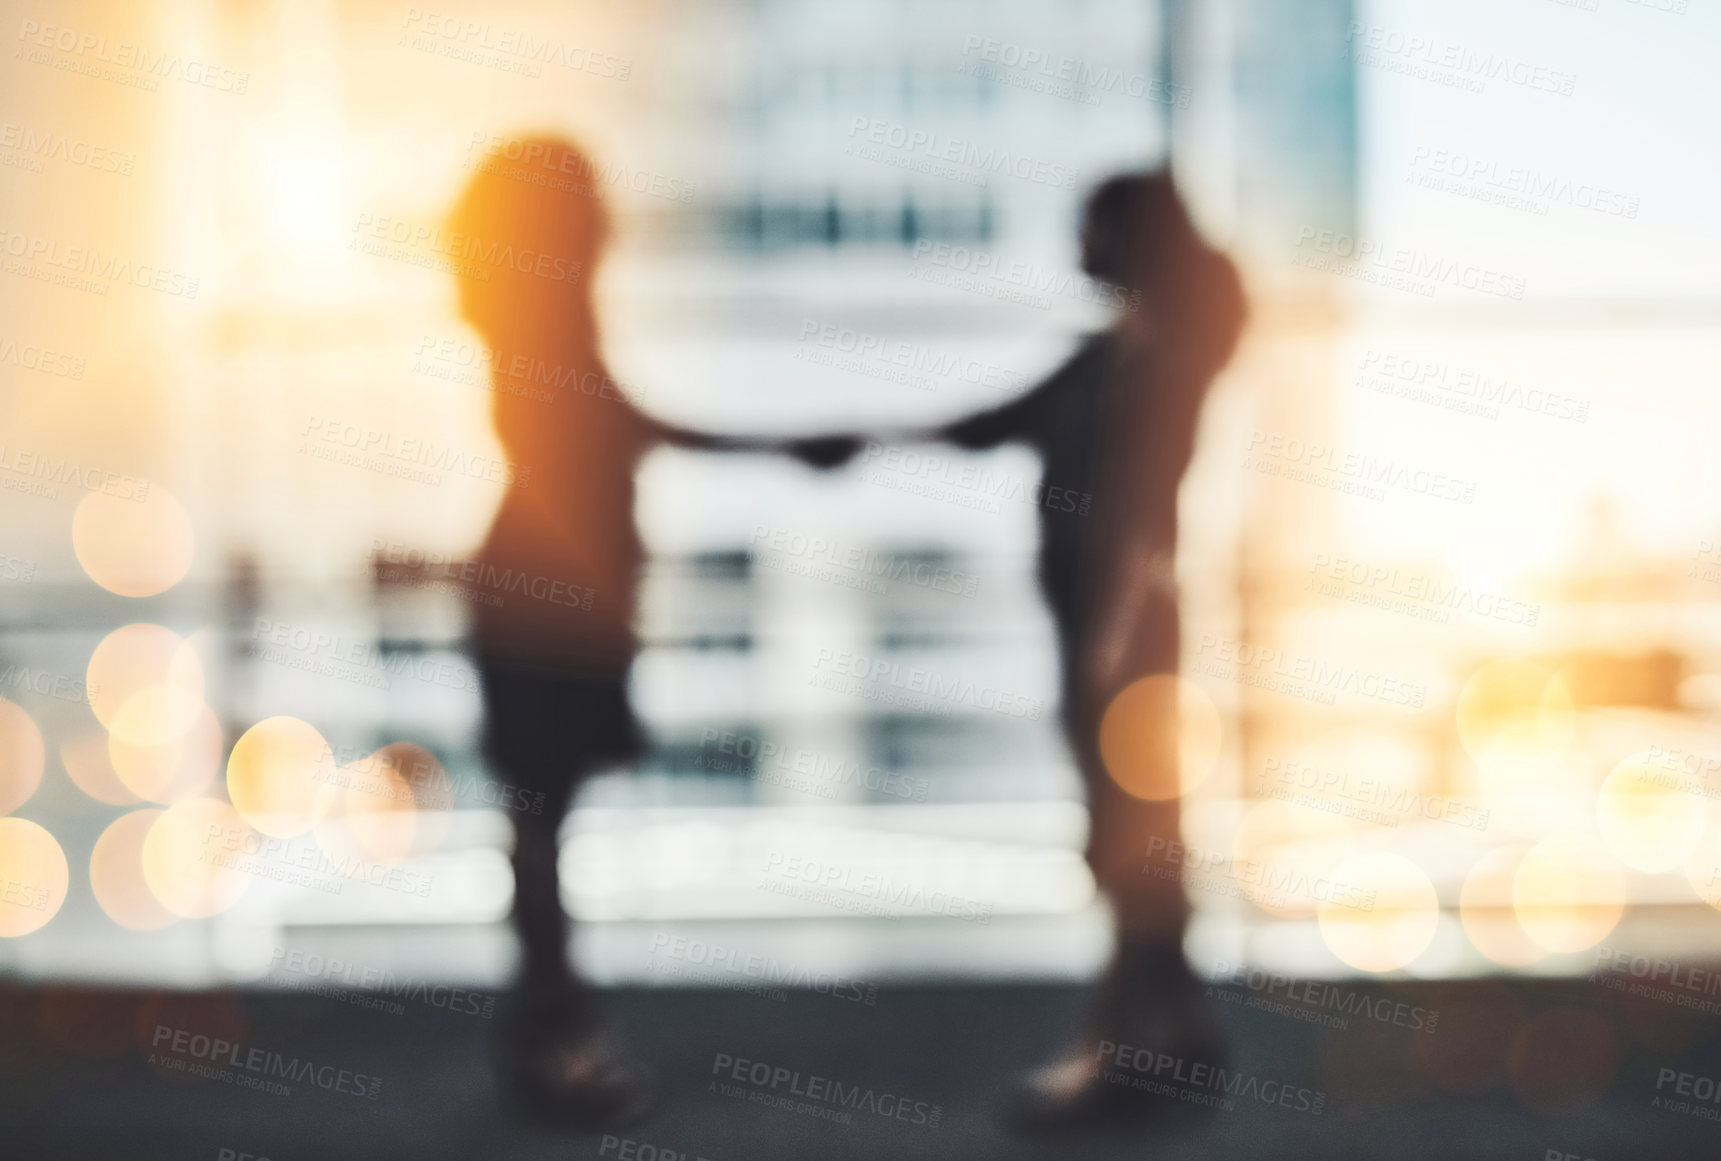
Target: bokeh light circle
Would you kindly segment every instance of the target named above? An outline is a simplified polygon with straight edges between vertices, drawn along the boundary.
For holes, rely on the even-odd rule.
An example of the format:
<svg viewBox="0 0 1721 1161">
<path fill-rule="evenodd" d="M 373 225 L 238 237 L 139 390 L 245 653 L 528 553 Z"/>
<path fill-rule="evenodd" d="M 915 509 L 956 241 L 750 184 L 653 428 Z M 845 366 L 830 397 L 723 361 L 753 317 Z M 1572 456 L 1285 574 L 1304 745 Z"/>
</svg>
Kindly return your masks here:
<svg viewBox="0 0 1721 1161">
<path fill-rule="evenodd" d="M 1237 888 L 1259 908 L 1283 917 L 1304 917 L 1314 913 L 1321 894 L 1331 894 L 1336 884 L 1330 873 L 1333 866 L 1348 854 L 1357 824 L 1339 815 L 1269 798 L 1253 805 L 1237 826 L 1232 848 L 1230 870 Z"/>
<path fill-rule="evenodd" d="M 1538 843 L 1525 854 L 1513 878 L 1513 902 L 1520 925 L 1533 942 L 1551 952 L 1571 953 L 1585 950 L 1600 942 L 1615 927 L 1623 913 L 1627 885 L 1622 868 L 1609 856 L 1596 849 L 1597 844 L 1574 835 L 1558 835 Z"/>
<path fill-rule="evenodd" d="M 1509 727 L 1533 729 L 1538 736 L 1536 744 L 1539 749 L 1563 752 L 1575 738 L 1575 717 L 1571 695 L 1564 681 L 1540 664 L 1520 659 L 1498 659 L 1481 665 L 1464 683 L 1457 700 L 1456 723 L 1460 741 L 1472 758 L 1482 759 L 1499 733 Z"/>
<path fill-rule="evenodd" d="M 101 587 L 125 597 L 155 596 L 178 583 L 188 573 L 195 555 L 195 532 L 189 515 L 178 499 L 159 485 L 151 484 L 140 498 L 90 492 L 79 502 L 72 520 L 72 542 L 77 559 L 88 576 Z"/>
<path fill-rule="evenodd" d="M 1405 967 L 1424 952 L 1435 936 L 1440 914 L 1437 892 L 1426 873 L 1407 857 L 1389 852 L 1374 852 L 1347 860 L 1334 869 L 1332 879 L 1350 889 L 1319 901 L 1317 912 L 1320 931 L 1329 949 L 1346 964 L 1364 971 L 1385 972 Z"/>
<path fill-rule="evenodd" d="M 0 818 L 0 937 L 17 937 L 36 931 L 50 921 L 64 904 L 69 885 L 69 868 L 63 850 L 51 834 L 38 824 L 23 818 Z"/>
<path fill-rule="evenodd" d="M 429 756 L 417 746 L 402 754 L 399 747 L 388 747 L 339 769 L 333 781 L 322 792 L 315 831 L 319 844 L 338 862 L 357 860 L 387 864 L 397 863 L 413 851 L 418 828 L 418 810 L 408 772 L 397 758 L 414 761 L 414 750 Z"/>
<path fill-rule="evenodd" d="M 440 761 L 426 747 L 410 742 L 396 742 L 379 748 L 369 760 L 391 770 L 406 785 L 416 812 L 416 821 L 414 850 L 421 852 L 432 850 L 439 846 L 452 824 L 454 801 L 454 784 Z"/>
<path fill-rule="evenodd" d="M 1689 883 L 1698 896 L 1711 907 L 1721 910 L 1721 819 L 1708 824 L 1685 861 L 1684 869 Z"/>
<path fill-rule="evenodd" d="M 197 700 L 196 715 L 188 729 L 153 744 L 135 742 L 118 732 L 110 737 L 107 749 L 110 766 L 118 780 L 139 799 L 168 804 L 202 791 L 218 776 L 221 768 L 223 737 L 219 723 L 207 705 Z"/>
<path fill-rule="evenodd" d="M 86 673 L 87 696 L 92 709 L 104 727 L 142 745 L 154 745 L 190 727 L 196 718 L 206 684 L 202 661 L 189 643 L 168 628 L 148 623 L 134 623 L 111 632 L 93 651 Z"/>
<path fill-rule="evenodd" d="M 1524 845 L 1510 845 L 1489 851 L 1473 865 L 1465 880 L 1460 897 L 1460 916 L 1466 934 L 1475 948 L 1493 962 L 1510 967 L 1528 966 L 1546 957 L 1549 951 L 1532 940 L 1519 921 L 1514 902 L 1514 887 L 1518 868 L 1529 848 Z"/>
<path fill-rule="evenodd" d="M 1222 739 L 1222 725 L 1217 707 L 1201 687 L 1174 675 L 1158 674 L 1137 679 L 1115 696 L 1103 714 L 1098 734 L 1101 759 L 1114 782 L 1132 796 L 1147 801 L 1167 801 L 1187 794 L 1207 778 L 1218 761 Z"/>
<path fill-rule="evenodd" d="M 45 746 L 41 733 L 27 712 L 15 703 L 0 697 L 0 815 L 10 814 L 29 799 L 40 785 L 45 765 Z"/>
<path fill-rule="evenodd" d="M 97 729 L 77 734 L 62 741 L 59 752 L 62 764 L 75 785 L 93 800 L 109 805 L 131 805 L 140 799 L 127 788 L 113 768 L 109 755 L 110 737 L 104 732 Z"/>
<path fill-rule="evenodd" d="M 207 709 L 202 699 L 179 685 L 162 683 L 147 686 L 134 693 L 123 703 L 110 726 L 110 734 L 116 739 L 143 748 L 159 747 L 171 743 L 184 735 Z"/>
<path fill-rule="evenodd" d="M 1681 865 L 1695 849 L 1705 829 L 1707 806 L 1693 777 L 1663 768 L 1647 750 L 1621 761 L 1605 780 L 1597 799 L 1597 822 L 1609 849 L 1625 865 L 1644 872 L 1665 872 Z"/>
<path fill-rule="evenodd" d="M 152 892 L 144 872 L 144 844 L 153 825 L 163 812 L 157 809 L 142 809 L 127 813 L 109 825 L 96 842 L 90 860 L 90 879 L 92 892 L 103 911 L 120 926 L 137 931 L 157 930 L 176 922 L 178 917 L 164 907 Z"/>
<path fill-rule="evenodd" d="M 276 716 L 253 725 L 236 741 L 227 764 L 227 787 L 232 806 L 245 821 L 263 833 L 277 837 L 292 837 L 311 828 L 329 801 L 328 789 L 337 780 L 332 748 L 312 725 L 294 717 Z"/>
<path fill-rule="evenodd" d="M 156 900 L 171 913 L 182 918 L 206 918 L 228 909 L 248 888 L 252 880 L 245 866 L 256 854 L 257 833 L 226 803 L 211 798 L 190 798 L 172 805 L 154 819 L 143 842 L 142 862 L 145 881 Z"/>
</svg>

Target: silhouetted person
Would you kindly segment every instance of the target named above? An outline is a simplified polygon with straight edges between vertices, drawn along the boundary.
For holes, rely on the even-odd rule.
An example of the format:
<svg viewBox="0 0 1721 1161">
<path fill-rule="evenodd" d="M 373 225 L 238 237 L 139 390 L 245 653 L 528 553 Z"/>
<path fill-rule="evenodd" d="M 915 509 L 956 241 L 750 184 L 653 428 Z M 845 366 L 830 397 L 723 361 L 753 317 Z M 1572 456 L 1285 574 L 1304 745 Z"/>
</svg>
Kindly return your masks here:
<svg viewBox="0 0 1721 1161">
<path fill-rule="evenodd" d="M 1192 455 L 1198 416 L 1210 382 L 1231 356 L 1246 312 L 1240 281 L 1230 261 L 1201 241 L 1166 172 L 1109 178 L 1088 199 L 1082 229 L 1082 265 L 1087 274 L 1118 287 L 1129 304 L 1109 330 L 1086 337 L 1066 364 L 1013 402 L 938 430 L 937 437 L 973 450 L 1019 441 L 1040 453 L 1047 495 L 1092 497 L 1087 516 L 1050 501 L 1040 506 L 1039 575 L 1059 636 L 1064 729 L 1087 786 L 1092 821 L 1086 859 L 1115 913 L 1118 950 L 1101 980 L 1082 1040 L 1059 1062 L 1035 1074 L 1013 1111 L 1025 1128 L 1049 1127 L 1114 1111 L 1150 1110 L 1168 1103 L 1106 1082 L 1098 1076 L 1098 1042 L 1123 1043 L 1213 1064 L 1222 1046 L 1181 948 L 1189 908 L 1179 880 L 1142 873 L 1151 837 L 1179 837 L 1178 799 L 1145 802 L 1122 789 L 1107 770 L 1099 748 L 1100 721 L 1113 698 L 1135 679 L 1179 670 L 1179 622 L 1173 570 L 1179 485 Z M 1175 720 L 1167 719 L 1153 753 L 1175 766 Z M 1155 775 L 1160 784 L 1177 785 L 1175 768 Z"/>
<path fill-rule="evenodd" d="M 523 955 L 515 1013 L 504 1038 L 504 1063 L 517 1092 L 540 1110 L 585 1125 L 622 1124 L 645 1110 L 643 1074 L 619 1055 L 605 1034 L 595 990 L 575 975 L 566 957 L 570 924 L 559 897 L 557 832 L 578 784 L 594 773 L 639 757 L 645 742 L 626 693 L 625 676 L 637 649 L 632 620 L 643 549 L 633 521 L 635 468 L 659 441 L 703 449 L 759 449 L 761 442 L 696 435 L 655 421 L 636 409 L 609 378 L 601 357 L 590 289 L 608 230 L 604 208 L 591 189 L 557 189 L 513 176 L 537 170 L 525 167 L 475 175 L 450 218 L 445 249 L 456 262 L 461 311 L 494 352 L 494 427 L 510 461 L 524 474 L 524 486 L 509 487 L 479 553 L 472 641 L 484 693 L 483 749 L 496 778 L 516 787 L 532 809 L 509 811 L 515 827 L 513 917 Z M 544 138 L 526 142 L 525 157 L 542 160 L 543 174 L 592 174 L 586 159 L 567 141 Z M 819 464 L 825 445 L 815 438 L 786 448 Z"/>
</svg>

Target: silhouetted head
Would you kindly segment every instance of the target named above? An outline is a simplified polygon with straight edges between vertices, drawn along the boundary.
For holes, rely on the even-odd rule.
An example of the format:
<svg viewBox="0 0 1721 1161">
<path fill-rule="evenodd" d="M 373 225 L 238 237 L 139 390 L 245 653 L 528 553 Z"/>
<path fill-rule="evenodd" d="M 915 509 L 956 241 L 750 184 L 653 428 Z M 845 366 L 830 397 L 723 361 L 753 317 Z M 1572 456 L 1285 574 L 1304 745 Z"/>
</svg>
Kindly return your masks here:
<svg viewBox="0 0 1721 1161">
<path fill-rule="evenodd" d="M 1081 265 L 1090 276 L 1137 293 L 1137 314 L 1125 317 L 1195 363 L 1191 371 L 1211 373 L 1226 361 L 1240 331 L 1244 313 L 1241 282 L 1230 260 L 1204 242 L 1188 213 L 1167 170 L 1118 174 L 1105 180 L 1088 196 L 1081 225 Z"/>
<path fill-rule="evenodd" d="M 448 218 L 448 257 L 456 263 L 462 315 L 487 337 L 514 341 L 590 334 L 591 282 L 607 237 L 608 222 L 588 157 L 572 143 L 557 137 L 543 136 L 500 141 L 495 153 L 481 153 L 475 173 Z"/>
<path fill-rule="evenodd" d="M 1127 289 L 1147 291 L 1155 279 L 1166 274 L 1166 268 L 1203 245 L 1169 175 L 1163 169 L 1149 172 L 1119 174 L 1103 181 L 1087 198 L 1081 227 L 1082 269 L 1092 277 Z"/>
</svg>

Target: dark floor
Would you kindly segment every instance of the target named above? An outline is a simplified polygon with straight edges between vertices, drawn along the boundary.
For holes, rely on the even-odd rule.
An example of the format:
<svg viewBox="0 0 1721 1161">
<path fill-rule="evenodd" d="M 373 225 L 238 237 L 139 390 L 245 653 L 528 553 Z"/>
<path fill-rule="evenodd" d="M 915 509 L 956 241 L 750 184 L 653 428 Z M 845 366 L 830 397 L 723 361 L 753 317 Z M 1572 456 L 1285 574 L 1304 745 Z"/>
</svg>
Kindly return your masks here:
<svg viewBox="0 0 1721 1161">
<path fill-rule="evenodd" d="M 534 1128 L 501 1102 L 491 1069 L 490 1038 L 497 1021 L 435 1005 L 480 1006 L 464 996 L 403 997 L 399 1013 L 364 1009 L 337 997 L 282 993 L 174 994 L 0 987 L 0 1155 L 9 1158 L 204 1161 L 334 1161 L 603 1157 L 642 1161 L 844 1158 L 1126 1158 L 1513 1159 L 1540 1161 L 1563 1155 L 1600 1161 L 1721 1157 L 1721 1123 L 1652 1104 L 1660 1094 L 1719 1112 L 1721 1104 L 1676 1093 L 1714 1091 L 1682 1073 L 1721 1077 L 1721 1016 L 1692 1014 L 1670 998 L 1634 1000 L 1590 983 L 1475 983 L 1345 987 L 1331 996 L 1349 1027 L 1318 1027 L 1294 1015 L 1247 1006 L 1256 994 L 1233 989 L 1216 998 L 1232 1038 L 1232 1065 L 1254 1083 L 1289 1082 L 1293 1105 L 1325 1093 L 1321 1114 L 1270 1105 L 1246 1093 L 1194 1123 L 1037 1144 L 1008 1137 L 995 1120 L 1011 1077 L 1061 1040 L 1084 1001 L 1080 989 L 1052 986 L 906 987 L 879 992 L 874 1006 L 804 991 L 780 999 L 715 990 L 619 990 L 612 1001 L 629 1043 L 658 1070 L 663 1098 L 657 1115 L 615 1140 Z M 376 1099 L 321 1087 L 302 1071 L 284 1096 L 171 1072 L 172 1036 L 151 1050 L 159 1029 L 184 1029 L 183 1062 L 198 1032 L 239 1044 L 237 1060 L 293 1059 L 336 1088 L 379 1086 Z M 874 1091 L 847 1125 L 713 1091 L 717 1054 L 784 1069 L 777 1091 L 806 1087 L 814 1075 Z M 911 1123 L 941 1106 L 937 1127 Z M 873 1111 L 893 1108 L 905 1099 L 904 1121 Z M 1359 1000 L 1379 1001 L 1373 1017 L 1355 1010 Z M 228 1076 L 264 1074 L 229 1063 Z M 1437 1011 L 1434 1031 L 1412 1027 Z"/>
</svg>

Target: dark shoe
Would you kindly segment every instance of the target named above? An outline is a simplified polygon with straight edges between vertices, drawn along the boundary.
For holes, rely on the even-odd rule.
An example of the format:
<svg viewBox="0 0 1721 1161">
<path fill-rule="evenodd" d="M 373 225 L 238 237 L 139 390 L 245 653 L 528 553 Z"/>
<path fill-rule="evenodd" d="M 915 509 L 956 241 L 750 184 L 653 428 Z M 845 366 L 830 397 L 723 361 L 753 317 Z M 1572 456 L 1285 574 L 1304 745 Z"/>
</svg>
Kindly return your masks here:
<svg viewBox="0 0 1721 1161">
<path fill-rule="evenodd" d="M 1098 1065 L 1096 1051 L 1078 1049 L 1029 1073 L 1015 1087 L 1003 1116 L 1009 1127 L 1019 1135 L 1032 1136 L 1073 1133 L 1123 1124 L 1150 1122 L 1170 1109 L 1166 1102 L 1131 1088 L 1130 1077 Z"/>
<path fill-rule="evenodd" d="M 502 1066 L 513 1096 L 532 1117 L 563 1127 L 592 1130 L 621 1128 L 639 1122 L 652 1111 L 654 1094 L 649 1074 L 643 1066 L 620 1055 L 603 1034 L 588 1034 L 580 1038 L 546 1037 L 508 1047 Z"/>
<path fill-rule="evenodd" d="M 1204 1084 L 1190 1083 L 1191 1077 L 1212 1078 L 1222 1063 L 1191 1046 L 1175 1045 L 1136 1056 L 1134 1044 L 1127 1053 L 1113 1041 L 1081 1044 L 1063 1057 L 1028 1074 L 1013 1092 L 1004 1119 L 1015 1132 L 1027 1136 L 1076 1133 L 1122 1126 L 1187 1124 L 1199 1120 L 1218 1099 Z M 1153 1065 L 1162 1051 L 1177 1062 L 1166 1069 L 1157 1071 Z M 1197 1073 L 1191 1070 L 1196 1063 L 1207 1066 Z"/>
<path fill-rule="evenodd" d="M 1056 1061 L 1029 1074 L 1014 1094 L 1005 1118 L 1019 1134 L 1065 1133 L 1125 1123 L 1188 1121 L 1204 1112 L 1216 1099 L 1211 1087 L 1225 1063 L 1224 1043 L 1213 1009 L 1176 945 L 1125 942 L 1100 982 L 1081 1039 Z"/>
</svg>

